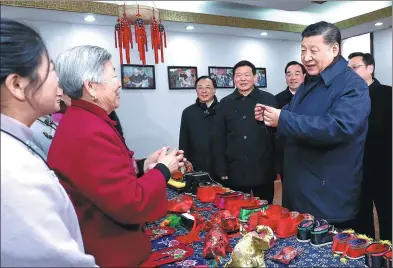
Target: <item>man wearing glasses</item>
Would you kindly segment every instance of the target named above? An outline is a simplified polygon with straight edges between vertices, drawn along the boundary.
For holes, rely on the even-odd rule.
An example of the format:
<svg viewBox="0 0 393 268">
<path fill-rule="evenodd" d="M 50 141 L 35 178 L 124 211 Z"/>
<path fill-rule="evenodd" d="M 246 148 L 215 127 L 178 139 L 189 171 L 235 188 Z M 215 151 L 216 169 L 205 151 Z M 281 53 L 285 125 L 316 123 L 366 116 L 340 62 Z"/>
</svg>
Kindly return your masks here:
<svg viewBox="0 0 393 268">
<path fill-rule="evenodd" d="M 361 77 L 365 80 L 369 87 L 369 91 L 371 102 L 371 112 L 368 121 L 369 126 L 366 141 L 363 162 L 363 176 L 361 200 L 361 208 L 356 221 L 359 225 L 355 230 L 360 233 L 364 233 L 374 237 L 373 201 L 378 214 L 381 239 L 391 240 L 392 236 L 392 132 L 392 87 L 383 85 L 374 77 L 375 63 L 373 56 L 368 53 L 355 52 L 349 55 L 349 61 L 348 66 L 354 70 Z"/>
<path fill-rule="evenodd" d="M 217 114 L 214 120 L 216 129 L 214 142 L 215 164 L 217 173 L 224 184 L 234 190 L 250 193 L 252 191 L 254 195 L 266 200 L 272 204 L 274 193 L 274 181 L 276 176 L 274 168 L 274 139 L 273 132 L 276 130 L 265 126 L 264 122 L 258 122 L 254 117 L 254 108 L 257 103 L 261 103 L 275 107 L 277 106 L 274 95 L 260 90 L 254 86 L 256 78 L 256 68 L 250 61 L 241 61 L 233 67 L 235 88 L 234 92 L 222 99 L 217 110 Z"/>
<path fill-rule="evenodd" d="M 285 90 L 276 95 L 277 104 L 279 109 L 290 103 L 290 102 L 295 94 L 297 89 L 304 81 L 306 73 L 305 67 L 300 63 L 296 61 L 291 61 L 286 65 L 285 70 L 285 75 L 287 87 Z M 282 183 L 284 183 L 283 165 L 284 157 L 284 151 L 285 137 L 276 137 L 276 171 L 278 175 L 280 175 Z"/>
<path fill-rule="evenodd" d="M 217 97 L 215 96 L 216 90 L 216 81 L 208 76 L 201 76 L 196 81 L 196 85 L 197 99 L 195 103 L 185 108 L 182 114 L 181 121 L 179 141 L 179 149 L 184 151 L 187 156 L 187 158 L 193 165 L 194 171 L 199 171 L 208 172 L 213 179 L 215 177 L 213 159 L 212 141 L 213 137 L 213 119 L 215 115 L 215 110 L 218 103 Z"/>
</svg>

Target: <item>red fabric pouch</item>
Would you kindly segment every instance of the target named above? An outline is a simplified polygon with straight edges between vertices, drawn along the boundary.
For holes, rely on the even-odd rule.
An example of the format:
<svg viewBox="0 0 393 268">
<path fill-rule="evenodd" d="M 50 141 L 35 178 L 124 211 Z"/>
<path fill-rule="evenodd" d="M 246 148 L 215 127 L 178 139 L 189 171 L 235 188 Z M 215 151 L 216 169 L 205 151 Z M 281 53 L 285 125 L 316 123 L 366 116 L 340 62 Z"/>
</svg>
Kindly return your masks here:
<svg viewBox="0 0 393 268">
<path fill-rule="evenodd" d="M 230 200 L 240 200 L 244 198 L 244 194 L 239 192 L 234 192 L 232 193 L 217 193 L 214 201 L 214 205 L 218 208 L 220 209 L 224 209 L 227 201 Z"/>
<path fill-rule="evenodd" d="M 191 207 L 192 207 L 194 202 L 192 197 L 187 195 L 180 195 L 175 198 L 170 200 L 168 200 L 168 211 L 172 212 L 181 213 L 187 212 L 190 211 Z"/>
<path fill-rule="evenodd" d="M 297 212 L 291 212 L 289 217 L 284 218 L 279 220 L 277 226 L 276 232 L 276 236 L 280 238 L 286 238 L 297 235 L 297 228 L 304 218 L 305 217 L 301 214 Z"/>
<path fill-rule="evenodd" d="M 219 186 L 200 186 L 197 190 L 196 198 L 201 202 L 206 203 L 214 202 L 215 198 L 217 193 L 225 193 L 226 190 L 223 187 Z"/>
</svg>

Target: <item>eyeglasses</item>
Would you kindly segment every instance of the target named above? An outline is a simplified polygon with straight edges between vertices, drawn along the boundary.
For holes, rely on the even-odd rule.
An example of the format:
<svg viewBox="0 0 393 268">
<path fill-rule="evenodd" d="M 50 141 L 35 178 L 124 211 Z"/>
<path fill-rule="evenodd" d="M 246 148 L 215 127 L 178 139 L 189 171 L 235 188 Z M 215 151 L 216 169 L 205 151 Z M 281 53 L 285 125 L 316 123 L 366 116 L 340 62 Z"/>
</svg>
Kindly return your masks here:
<svg viewBox="0 0 393 268">
<path fill-rule="evenodd" d="M 350 68 L 353 68 L 351 69 L 355 70 L 362 66 L 366 66 L 364 65 L 353 65 L 355 66 L 350 66 Z"/>
</svg>

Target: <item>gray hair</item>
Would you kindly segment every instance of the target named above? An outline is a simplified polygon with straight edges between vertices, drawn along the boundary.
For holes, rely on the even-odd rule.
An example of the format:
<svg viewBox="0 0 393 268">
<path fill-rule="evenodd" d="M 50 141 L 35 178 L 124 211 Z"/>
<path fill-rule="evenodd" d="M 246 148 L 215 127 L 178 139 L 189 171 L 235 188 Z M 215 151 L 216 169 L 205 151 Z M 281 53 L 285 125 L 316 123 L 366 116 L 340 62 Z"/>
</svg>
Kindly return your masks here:
<svg viewBox="0 0 393 268">
<path fill-rule="evenodd" d="M 104 65 L 106 61 L 111 60 L 112 55 L 106 49 L 96 46 L 85 45 L 81 46 L 77 46 L 67 50 L 58 56 L 56 64 L 56 71 L 59 78 L 59 85 L 63 90 L 65 94 L 74 99 L 79 99 L 82 97 L 84 81 L 88 81 L 98 83 L 103 83 L 104 79 Z"/>
</svg>

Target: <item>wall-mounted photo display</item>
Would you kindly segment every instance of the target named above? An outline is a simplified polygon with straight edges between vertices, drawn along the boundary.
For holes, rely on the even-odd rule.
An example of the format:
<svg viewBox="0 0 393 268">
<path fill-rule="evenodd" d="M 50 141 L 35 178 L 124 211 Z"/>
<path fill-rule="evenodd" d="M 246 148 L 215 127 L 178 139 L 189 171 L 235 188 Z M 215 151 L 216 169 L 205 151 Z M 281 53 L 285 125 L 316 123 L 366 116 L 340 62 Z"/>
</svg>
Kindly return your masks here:
<svg viewBox="0 0 393 268">
<path fill-rule="evenodd" d="M 156 89 L 155 74 L 155 69 L 154 65 L 144 65 L 126 64 L 121 65 L 121 69 L 122 89 Z"/>
<path fill-rule="evenodd" d="M 197 67 L 189 66 L 168 66 L 168 81 L 169 89 L 195 89 L 195 82 L 198 76 L 197 75 Z"/>
<path fill-rule="evenodd" d="M 233 73 L 233 67 L 225 67 L 209 66 L 208 69 L 209 76 L 213 79 L 215 79 L 217 86 L 217 88 L 234 88 Z"/>
<path fill-rule="evenodd" d="M 267 81 L 266 68 L 256 68 L 256 73 L 255 86 L 258 88 L 266 88 L 267 86 Z"/>
</svg>

